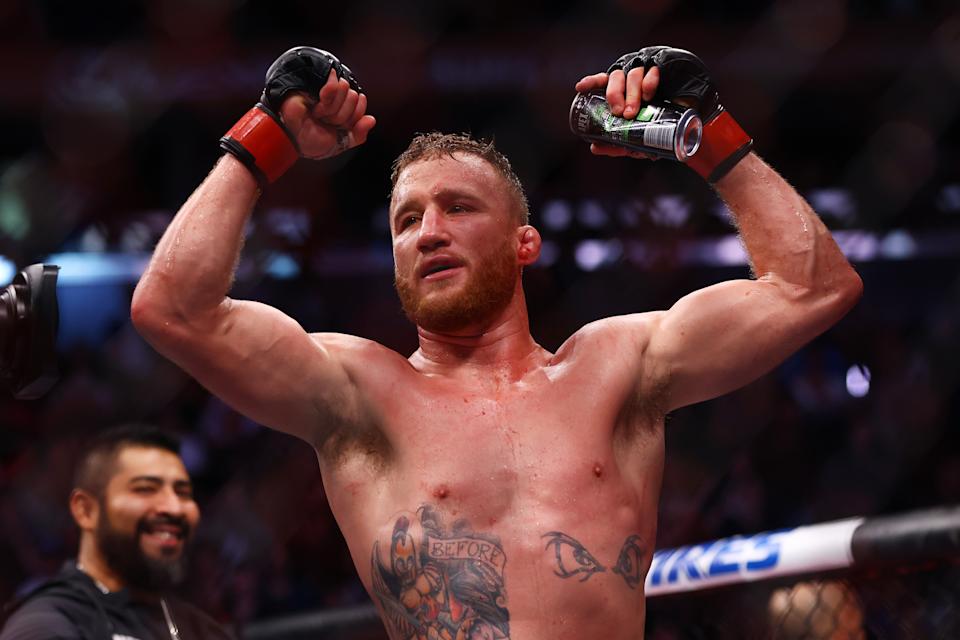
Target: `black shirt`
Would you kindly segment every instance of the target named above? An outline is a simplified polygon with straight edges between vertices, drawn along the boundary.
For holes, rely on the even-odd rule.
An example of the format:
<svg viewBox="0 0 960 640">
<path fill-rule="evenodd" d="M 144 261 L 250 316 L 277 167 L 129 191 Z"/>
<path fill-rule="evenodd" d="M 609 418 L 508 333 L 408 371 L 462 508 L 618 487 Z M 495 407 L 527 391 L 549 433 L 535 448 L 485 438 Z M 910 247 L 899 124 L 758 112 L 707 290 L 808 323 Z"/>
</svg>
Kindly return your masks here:
<svg viewBox="0 0 960 640">
<path fill-rule="evenodd" d="M 137 599 L 127 589 L 104 594 L 87 574 L 77 569 L 75 563 L 69 561 L 57 576 L 43 584 L 14 605 L 14 610 L 0 633 L 0 640 L 170 640 L 172 636 L 159 597 Z M 195 607 L 176 598 L 164 596 L 164 601 L 181 640 L 228 640 L 233 637 L 211 618 Z"/>
</svg>

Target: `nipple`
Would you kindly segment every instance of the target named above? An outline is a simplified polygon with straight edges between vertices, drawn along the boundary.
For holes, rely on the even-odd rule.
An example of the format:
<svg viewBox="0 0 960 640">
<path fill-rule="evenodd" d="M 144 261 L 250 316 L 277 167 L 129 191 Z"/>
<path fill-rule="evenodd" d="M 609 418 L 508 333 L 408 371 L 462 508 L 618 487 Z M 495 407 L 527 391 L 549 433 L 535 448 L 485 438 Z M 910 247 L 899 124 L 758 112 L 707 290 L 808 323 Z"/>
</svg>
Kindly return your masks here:
<svg viewBox="0 0 960 640">
<path fill-rule="evenodd" d="M 433 490 L 433 496 L 438 499 L 445 499 L 449 494 L 449 490 L 446 485 L 440 485 Z"/>
<path fill-rule="evenodd" d="M 603 474 L 603 468 L 601 464 L 596 462 L 593 468 L 593 474 L 598 478 L 600 478 Z"/>
</svg>

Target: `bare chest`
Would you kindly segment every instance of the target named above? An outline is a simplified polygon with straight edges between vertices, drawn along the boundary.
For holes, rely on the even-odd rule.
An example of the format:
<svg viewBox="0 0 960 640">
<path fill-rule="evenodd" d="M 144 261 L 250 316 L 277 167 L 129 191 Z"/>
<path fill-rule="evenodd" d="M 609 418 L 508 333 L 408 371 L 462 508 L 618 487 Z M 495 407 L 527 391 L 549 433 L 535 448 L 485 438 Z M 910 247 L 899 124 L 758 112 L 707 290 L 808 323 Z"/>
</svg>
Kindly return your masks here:
<svg viewBox="0 0 960 640">
<path fill-rule="evenodd" d="M 599 389 L 587 395 L 578 392 L 575 384 L 563 382 L 539 385 L 519 385 L 502 389 L 471 391 L 434 390 L 391 407 L 385 428 L 392 435 L 400 489 L 405 495 L 444 505 L 457 512 L 482 516 L 488 525 L 506 516 L 534 510 L 588 509 L 587 505 L 602 502 L 609 505 L 629 501 L 636 475 L 620 473 L 625 461 L 630 467 L 643 466 L 643 458 L 659 455 L 658 450 L 633 443 L 624 448 L 616 435 L 624 430 L 641 432 L 651 425 L 621 424 L 639 418 L 624 416 L 620 399 Z"/>
<path fill-rule="evenodd" d="M 485 610 L 483 623 L 530 638 L 567 636 L 543 629 L 538 610 L 582 612 L 584 619 L 603 608 L 634 612 L 628 624 L 636 623 L 637 601 L 652 545 L 662 453 L 661 429 L 624 414 L 623 394 L 611 385 L 592 385 L 588 395 L 577 380 L 547 380 L 543 383 L 456 389 L 444 384 L 382 397 L 382 428 L 392 450 L 385 470 L 371 483 L 354 479 L 349 464 L 326 476 L 331 500 L 367 589 L 399 628 L 415 619 L 417 625 L 452 624 L 463 630 L 470 614 L 459 620 L 457 612 L 475 610 L 469 600 L 482 592 L 484 602 L 503 602 L 505 609 Z M 639 435 L 625 439 L 618 435 L 625 429 Z"/>
</svg>

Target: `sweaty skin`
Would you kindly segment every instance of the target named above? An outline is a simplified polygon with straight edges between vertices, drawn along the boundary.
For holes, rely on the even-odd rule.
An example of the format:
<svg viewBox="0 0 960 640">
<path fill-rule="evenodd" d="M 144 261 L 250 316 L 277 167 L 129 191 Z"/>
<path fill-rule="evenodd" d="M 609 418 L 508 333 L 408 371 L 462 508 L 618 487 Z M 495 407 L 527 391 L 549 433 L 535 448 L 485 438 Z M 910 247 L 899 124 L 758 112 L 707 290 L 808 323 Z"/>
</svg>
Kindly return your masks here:
<svg viewBox="0 0 960 640">
<path fill-rule="evenodd" d="M 533 227 L 517 223 L 503 179 L 482 158 L 459 153 L 416 161 L 401 173 L 391 201 L 390 222 L 398 285 L 418 304 L 419 349 L 408 358 L 363 338 L 337 334 L 310 334 L 275 308 L 227 297 L 246 221 L 258 195 L 256 181 L 234 158 L 225 156 L 172 221 L 135 293 L 131 314 L 139 330 L 158 349 L 235 408 L 265 425 L 299 436 L 316 448 L 325 489 L 362 581 L 378 607 L 392 638 L 549 640 L 583 638 L 635 639 L 644 636 L 643 581 L 652 556 L 664 455 L 664 416 L 672 409 L 720 395 L 753 380 L 842 317 L 860 295 L 860 281 L 812 210 L 777 174 L 752 153 L 715 186 L 735 215 L 758 278 L 726 282 L 689 294 L 668 310 L 604 319 L 581 328 L 553 354 L 536 343 L 530 333 L 520 271 L 539 255 L 540 237 Z M 303 148 L 323 144 L 310 136 L 326 127 L 351 129 L 352 145 L 361 144 L 372 124 L 364 99 L 331 78 L 311 113 L 296 96 L 283 106 L 283 117 Z M 513 262 L 505 304 L 483 308 L 454 326 L 442 320 L 462 306 L 463 296 L 505 256 Z M 627 102 L 640 100 L 639 77 L 626 79 Z M 602 73 L 579 82 L 577 89 L 602 87 L 609 79 Z M 601 146 L 594 153 L 620 155 Z"/>
</svg>

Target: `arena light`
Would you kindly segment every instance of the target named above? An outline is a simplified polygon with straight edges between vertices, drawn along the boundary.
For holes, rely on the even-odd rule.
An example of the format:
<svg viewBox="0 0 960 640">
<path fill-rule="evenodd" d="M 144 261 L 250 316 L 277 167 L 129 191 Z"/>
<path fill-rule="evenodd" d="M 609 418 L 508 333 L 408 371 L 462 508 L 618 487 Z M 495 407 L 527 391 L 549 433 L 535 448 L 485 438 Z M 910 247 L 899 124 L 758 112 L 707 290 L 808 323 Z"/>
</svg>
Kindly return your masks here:
<svg viewBox="0 0 960 640">
<path fill-rule="evenodd" d="M 599 201 L 592 199 L 587 199 L 582 201 L 577 213 L 577 220 L 583 226 L 590 229 L 597 229 L 602 228 L 609 223 L 609 216 Z"/>
<path fill-rule="evenodd" d="M 596 240 L 585 240 L 577 245 L 575 251 L 575 259 L 579 267 L 585 271 L 594 271 L 602 265 L 606 258 L 606 248 L 603 242 Z"/>
<path fill-rule="evenodd" d="M 276 279 L 283 280 L 295 278 L 300 275 L 301 270 L 299 265 L 290 254 L 275 252 L 269 256 L 265 270 L 267 274 Z"/>
<path fill-rule="evenodd" d="M 728 224 L 733 225 L 734 223 L 734 219 L 732 213 L 725 203 L 721 200 L 717 199 L 711 210 L 712 215 Z"/>
<path fill-rule="evenodd" d="M 564 200 L 555 199 L 545 203 L 540 214 L 544 227 L 554 231 L 561 231 L 567 229 L 571 222 L 573 216 L 570 204 Z"/>
<path fill-rule="evenodd" d="M 738 266 L 747 264 L 748 260 L 745 248 L 737 235 L 728 235 L 716 242 L 713 248 L 716 261 L 714 264 L 726 266 Z"/>
<path fill-rule="evenodd" d="M 293 244 L 302 244 L 308 239 L 312 224 L 310 212 L 306 208 L 294 207 L 275 207 L 267 210 L 262 217 L 265 226 L 273 235 L 281 237 Z"/>
<path fill-rule="evenodd" d="M 46 262 L 58 264 L 61 268 L 59 283 L 63 285 L 78 285 L 117 282 L 135 282 L 145 268 L 149 258 L 149 254 L 89 253 L 62 253 L 48 256 Z"/>
<path fill-rule="evenodd" d="M 881 240 L 880 247 L 880 253 L 884 258 L 896 260 L 908 259 L 915 256 L 917 252 L 917 243 L 911 234 L 904 230 L 894 230 L 889 233 Z"/>
<path fill-rule="evenodd" d="M 650 219 L 659 226 L 670 228 L 680 228 L 689 220 L 692 209 L 692 205 L 688 198 L 681 195 L 662 195 L 656 197 L 649 211 Z"/>
<path fill-rule="evenodd" d="M 5 286 L 11 282 L 16 273 L 16 265 L 4 256 L 0 255 L 0 286 Z"/>
<path fill-rule="evenodd" d="M 879 252 L 879 240 L 874 232 L 858 230 L 838 230 L 832 234 L 839 247 L 846 257 L 852 261 L 859 262 L 866 262 L 875 260 Z"/>
<path fill-rule="evenodd" d="M 613 263 L 620 259 L 623 254 L 623 245 L 617 240 L 605 240 L 592 239 L 582 241 L 576 246 L 574 255 L 576 262 L 581 269 L 589 272 Z"/>
<path fill-rule="evenodd" d="M 859 398 L 865 397 L 869 392 L 870 387 L 871 373 L 868 367 L 859 364 L 851 366 L 847 371 L 846 376 L 846 387 L 847 391 L 852 397 Z"/>
<path fill-rule="evenodd" d="M 857 216 L 857 209 L 852 192 L 848 189 L 834 188 L 812 189 L 807 196 L 808 200 L 812 207 L 821 217 L 835 219 L 847 223 L 853 222 Z"/>
</svg>

